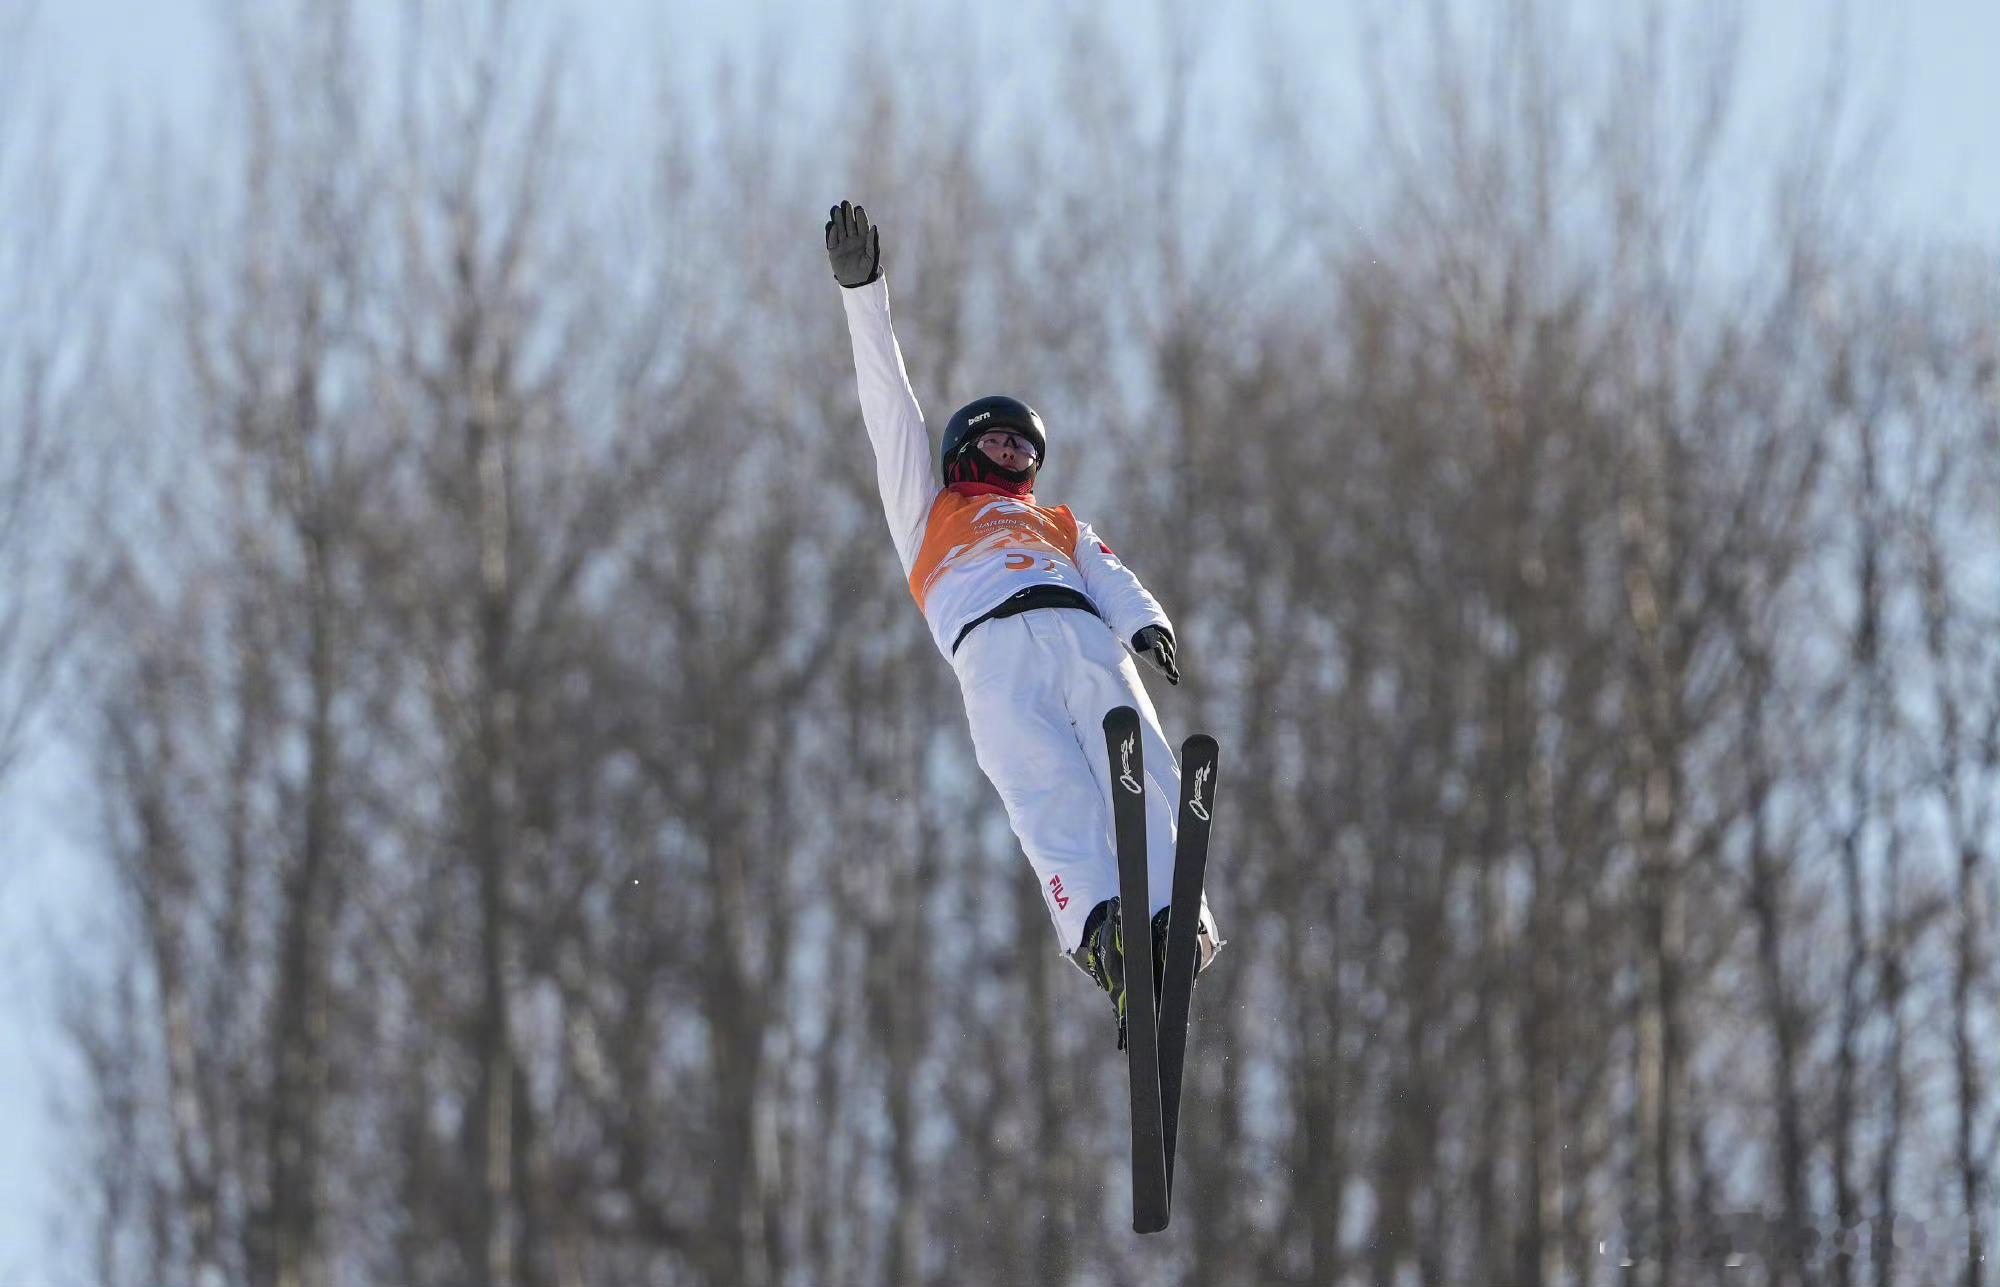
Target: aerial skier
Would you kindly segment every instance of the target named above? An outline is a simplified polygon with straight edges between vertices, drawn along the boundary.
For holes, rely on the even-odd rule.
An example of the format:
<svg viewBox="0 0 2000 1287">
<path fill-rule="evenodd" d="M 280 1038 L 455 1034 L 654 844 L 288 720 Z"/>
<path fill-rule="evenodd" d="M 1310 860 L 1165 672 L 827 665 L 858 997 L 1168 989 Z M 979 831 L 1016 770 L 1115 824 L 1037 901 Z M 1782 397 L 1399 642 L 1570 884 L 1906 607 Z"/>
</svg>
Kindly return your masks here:
<svg viewBox="0 0 2000 1287">
<path fill-rule="evenodd" d="M 1010 396 L 985 396 L 958 409 L 944 425 L 939 477 L 932 469 L 928 432 L 893 331 L 878 232 L 861 208 L 844 201 L 830 212 L 824 240 L 847 316 L 863 416 L 875 455 L 879 490 L 903 572 L 936 642 L 958 677 L 978 764 L 997 790 L 1029 862 L 1065 953 L 1111 997 L 1123 1047 L 1126 1017 L 1118 869 L 1113 845 L 1110 760 L 1091 748 L 1107 711 L 1129 705 L 1140 713 L 1146 813 L 1146 867 L 1156 976 L 1165 957 L 1180 771 L 1131 656 L 1143 657 L 1175 685 L 1179 680 L 1172 623 L 1157 601 L 1089 526 L 1065 507 L 1039 504 L 1033 486 L 1048 452 L 1046 426 L 1031 408 Z M 1204 896 L 1196 936 L 1196 974 L 1211 961 L 1220 942 Z"/>
</svg>

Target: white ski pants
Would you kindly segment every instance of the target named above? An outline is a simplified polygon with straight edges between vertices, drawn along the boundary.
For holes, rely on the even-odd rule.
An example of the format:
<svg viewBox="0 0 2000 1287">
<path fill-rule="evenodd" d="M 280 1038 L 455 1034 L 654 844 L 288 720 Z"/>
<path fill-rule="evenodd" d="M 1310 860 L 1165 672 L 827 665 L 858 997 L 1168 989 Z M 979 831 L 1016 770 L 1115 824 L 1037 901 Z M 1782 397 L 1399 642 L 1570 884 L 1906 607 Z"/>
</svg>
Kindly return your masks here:
<svg viewBox="0 0 2000 1287">
<path fill-rule="evenodd" d="M 1002 797 L 1011 825 L 1036 874 L 1064 951 L 1078 948 L 1092 907 L 1120 892 L 1110 800 L 1111 778 L 1102 720 L 1117 705 L 1132 705 L 1139 713 L 1147 795 L 1149 915 L 1170 903 L 1180 770 L 1131 657 L 1104 621 L 1076 609 L 1038 609 L 982 623 L 966 636 L 952 660 L 960 683 L 978 764 Z M 1202 920 L 1214 928 L 1204 900 Z"/>
</svg>

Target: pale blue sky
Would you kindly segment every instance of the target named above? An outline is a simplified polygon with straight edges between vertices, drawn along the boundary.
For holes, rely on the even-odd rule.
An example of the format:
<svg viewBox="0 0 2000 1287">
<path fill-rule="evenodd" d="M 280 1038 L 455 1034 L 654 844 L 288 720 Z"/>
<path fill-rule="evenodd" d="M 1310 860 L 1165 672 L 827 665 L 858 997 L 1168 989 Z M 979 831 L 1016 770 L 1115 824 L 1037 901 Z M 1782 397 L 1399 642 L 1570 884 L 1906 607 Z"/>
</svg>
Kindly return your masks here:
<svg viewBox="0 0 2000 1287">
<path fill-rule="evenodd" d="M 0 800 L 0 978 L 14 985 L 0 992 L 0 1277 L 0 1287 L 65 1282 L 46 1229 L 58 1212 L 59 1136 L 49 1105 L 65 1072 L 54 1022 L 53 970 L 42 947 L 49 936 L 97 935 L 116 929 L 79 834 L 87 822 L 75 773 L 56 751 L 39 755 Z M 1851 46 L 1861 100 L 1887 110 L 1896 125 L 1884 163 L 1889 199 L 1873 213 L 1889 236 L 2000 241 L 2000 25 L 1996 0 L 1917 0 L 1907 5 L 1853 4 Z M 216 75 L 215 0 L 63 0 L 46 4 L 35 72 L 39 88 L 60 97 L 83 160 L 116 119 L 147 133 L 160 126 L 200 133 L 206 88 Z M 589 52 L 609 76 L 638 78 L 657 54 L 698 69 L 725 53 L 750 55 L 767 29 L 785 32 L 780 48 L 811 89 L 816 67 L 830 79 L 850 70 L 845 54 L 862 22 L 896 24 L 927 9 L 911 2 L 868 6 L 776 0 L 726 13 L 713 4 L 606 0 L 567 0 Z M 1252 42 L 1273 26 L 1327 70 L 1327 83 L 1313 87 L 1337 105 L 1353 61 L 1361 2 L 1263 0 L 1222 9 L 1172 0 L 1111 0 L 1097 8 L 1128 29 L 1142 49 L 1155 46 L 1160 13 L 1184 11 L 1218 44 L 1195 89 L 1211 120 L 1249 99 Z M 1753 0 L 1744 53 L 1748 114 L 1778 113 L 1824 46 L 1830 4 L 1808 0 Z M 1019 0 L 991 7 L 955 29 L 1004 67 L 1008 50 L 1043 39 L 1058 0 Z"/>
<path fill-rule="evenodd" d="M 1746 85 L 1752 99 L 1774 109 L 1825 47 L 1831 13 L 1847 9 L 1849 45 L 1862 99 L 1891 109 L 1899 128 L 1890 162 L 1896 215 L 1949 234 L 2000 229 L 2000 143 L 1991 132 L 2000 115 L 2000 5 L 1986 0 L 1916 0 L 1908 5 L 1845 4 L 1835 0 L 1750 0 L 1747 12 Z M 187 126 L 199 124 L 202 95 L 214 72 L 218 0 L 45 0 L 49 81 L 64 86 L 81 117 L 101 117 L 119 105 L 142 127 L 166 118 Z M 559 0 L 548 7 L 575 14 L 585 47 L 600 65 L 636 77 L 659 54 L 690 68 L 706 66 L 718 53 L 751 54 L 769 29 L 785 32 L 781 47 L 808 78 L 817 65 L 831 78 L 849 70 L 842 53 L 865 19 L 880 28 L 913 23 L 946 30 L 925 14 L 942 6 L 895 0 L 869 5 L 781 0 L 731 7 L 676 0 Z M 1215 108 L 1244 100 L 1251 69 L 1247 46 L 1270 27 L 1285 32 L 1291 47 L 1325 52 L 1326 83 L 1336 86 L 1348 76 L 1362 13 L 1389 11 L 1379 0 L 1253 0 L 1222 8 L 1177 0 L 1102 0 L 1093 7 L 1122 21 L 1142 51 L 1155 45 L 1161 12 L 1187 11 L 1219 49 L 1205 64 L 1198 89 Z M 1044 40 L 1056 24 L 1032 19 L 1061 10 L 1060 0 L 1015 0 L 948 27 L 963 48 L 982 51 L 982 74 L 1010 65 L 1009 51 Z M 1690 12 L 1712 7 L 1710 0 L 1679 0 Z M 894 31 L 884 31 L 881 43 L 893 48 Z"/>
</svg>

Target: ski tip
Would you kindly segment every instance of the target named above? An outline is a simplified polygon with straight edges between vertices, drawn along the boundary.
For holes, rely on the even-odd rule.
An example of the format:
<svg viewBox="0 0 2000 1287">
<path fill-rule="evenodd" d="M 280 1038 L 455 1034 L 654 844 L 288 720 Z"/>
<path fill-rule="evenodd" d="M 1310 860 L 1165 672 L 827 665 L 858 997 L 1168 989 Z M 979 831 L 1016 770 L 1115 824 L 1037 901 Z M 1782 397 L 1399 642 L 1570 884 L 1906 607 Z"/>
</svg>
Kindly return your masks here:
<svg viewBox="0 0 2000 1287">
<path fill-rule="evenodd" d="M 1140 1212 L 1134 1213 L 1133 1230 L 1141 1235 L 1162 1232 L 1167 1228 L 1169 1221 L 1168 1213 L 1162 1210 Z"/>
<path fill-rule="evenodd" d="M 1104 715 L 1103 727 L 1108 731 L 1113 728 L 1138 723 L 1137 709 L 1129 705 L 1120 705 L 1112 708 Z"/>
<path fill-rule="evenodd" d="M 1216 739 L 1205 733 L 1195 733 L 1186 738 L 1182 745 L 1183 756 L 1202 755 L 1215 756 L 1219 749 Z"/>
</svg>

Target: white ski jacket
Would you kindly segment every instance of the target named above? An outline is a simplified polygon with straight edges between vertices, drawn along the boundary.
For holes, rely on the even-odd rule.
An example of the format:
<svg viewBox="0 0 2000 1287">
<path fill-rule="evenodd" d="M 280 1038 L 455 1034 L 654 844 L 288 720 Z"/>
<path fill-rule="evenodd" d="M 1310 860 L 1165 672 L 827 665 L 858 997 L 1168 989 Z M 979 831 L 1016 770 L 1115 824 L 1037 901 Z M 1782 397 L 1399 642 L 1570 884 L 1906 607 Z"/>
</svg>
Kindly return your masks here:
<svg viewBox="0 0 2000 1287">
<path fill-rule="evenodd" d="M 1039 585 L 1065 586 L 1087 596 L 1129 652 L 1133 636 L 1147 625 L 1173 626 L 1159 604 L 1094 531 L 1064 506 L 1048 507 L 980 484 L 941 485 L 934 470 L 931 440 L 895 339 L 885 277 L 861 287 L 841 289 L 853 350 L 861 408 L 876 459 L 878 484 L 890 530 L 904 572 L 940 651 L 949 659 L 962 630 L 1018 592 Z"/>
</svg>

